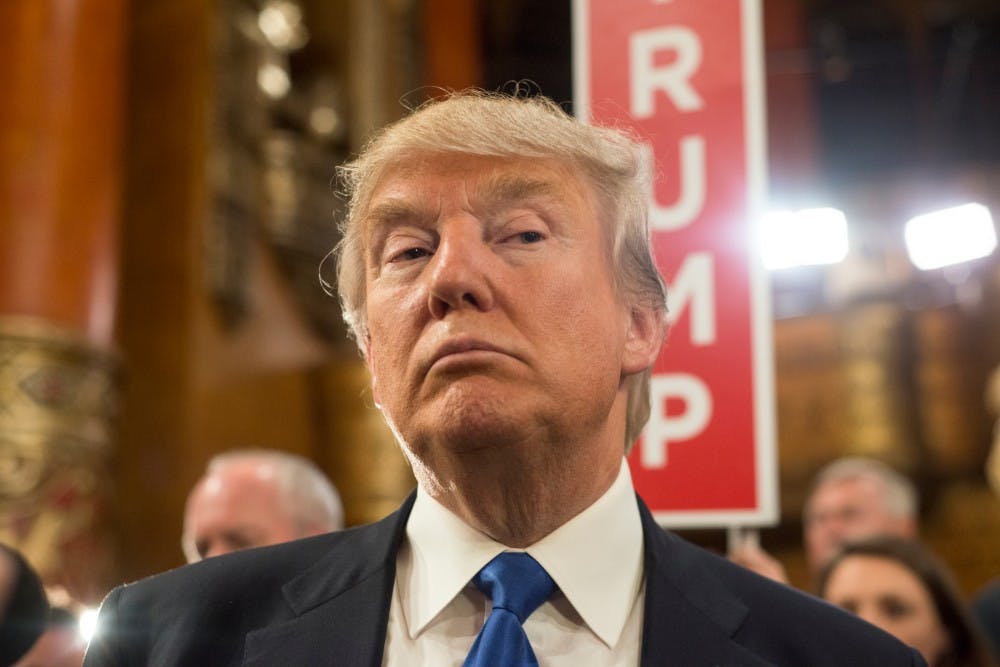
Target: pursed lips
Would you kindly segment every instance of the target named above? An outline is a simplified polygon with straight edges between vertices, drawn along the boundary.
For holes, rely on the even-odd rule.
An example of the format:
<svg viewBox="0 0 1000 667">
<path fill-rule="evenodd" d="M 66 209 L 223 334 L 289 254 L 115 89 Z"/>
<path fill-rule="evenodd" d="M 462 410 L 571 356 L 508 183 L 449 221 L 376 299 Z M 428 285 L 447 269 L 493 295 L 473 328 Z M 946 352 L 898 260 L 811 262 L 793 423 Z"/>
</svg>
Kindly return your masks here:
<svg viewBox="0 0 1000 667">
<path fill-rule="evenodd" d="M 513 356 L 508 352 L 490 343 L 477 339 L 464 337 L 450 339 L 441 344 L 435 351 L 427 365 L 428 370 L 440 361 L 445 358 L 466 353 L 475 352 L 491 352 Z"/>
</svg>

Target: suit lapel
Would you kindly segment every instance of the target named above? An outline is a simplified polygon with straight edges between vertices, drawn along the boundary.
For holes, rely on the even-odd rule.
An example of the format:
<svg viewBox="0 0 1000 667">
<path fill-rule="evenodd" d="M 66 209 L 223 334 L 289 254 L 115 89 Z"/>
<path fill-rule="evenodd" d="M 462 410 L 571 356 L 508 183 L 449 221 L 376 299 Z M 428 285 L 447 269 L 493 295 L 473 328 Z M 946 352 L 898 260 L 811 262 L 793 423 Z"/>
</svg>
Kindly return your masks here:
<svg viewBox="0 0 1000 667">
<path fill-rule="evenodd" d="M 389 609 L 395 578 L 395 556 L 405 532 L 405 527 L 415 496 L 411 495 L 399 510 L 377 524 L 345 533 L 343 541 L 306 572 L 292 580 L 283 587 L 284 596 L 295 616 L 292 620 L 248 633 L 245 643 L 243 667 L 262 667 L 266 665 L 322 665 L 377 666 L 381 664 Z"/>
<path fill-rule="evenodd" d="M 694 550 L 657 525 L 643 502 L 639 500 L 644 537 L 646 583 L 641 656 L 641 666 L 648 667 L 665 664 L 688 665 L 769 665 L 731 639 L 749 612 L 746 606 L 728 591 L 721 582 L 697 561 Z"/>
<path fill-rule="evenodd" d="M 395 581 L 395 558 L 415 496 L 411 495 L 398 511 L 373 526 L 355 530 L 314 566 L 283 587 L 284 596 L 296 618 L 248 633 L 245 644 L 243 667 L 297 664 L 368 666 L 377 667 L 381 664 L 391 597 Z M 638 500 L 644 535 L 646 585 L 641 657 L 642 667 L 665 664 L 718 665 L 769 665 L 732 640 L 749 610 L 694 558 L 695 551 L 657 525 L 642 501 Z"/>
</svg>

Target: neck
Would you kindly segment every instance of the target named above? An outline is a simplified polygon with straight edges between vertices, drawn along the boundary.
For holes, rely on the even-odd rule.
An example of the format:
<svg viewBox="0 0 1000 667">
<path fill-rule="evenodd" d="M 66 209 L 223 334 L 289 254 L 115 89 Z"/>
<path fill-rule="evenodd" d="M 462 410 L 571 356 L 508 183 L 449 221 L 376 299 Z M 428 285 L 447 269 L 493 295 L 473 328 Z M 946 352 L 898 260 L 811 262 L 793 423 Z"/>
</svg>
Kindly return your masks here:
<svg viewBox="0 0 1000 667">
<path fill-rule="evenodd" d="M 609 489 L 618 475 L 622 454 L 618 451 L 609 456 L 587 458 L 578 453 L 568 461 L 550 459 L 546 465 L 520 466 L 508 456 L 495 456 L 496 452 L 474 453 L 458 459 L 454 471 L 447 479 L 437 474 L 434 480 L 421 480 L 422 488 L 470 525 L 508 547 L 523 548 L 539 541 L 591 505 Z"/>
</svg>

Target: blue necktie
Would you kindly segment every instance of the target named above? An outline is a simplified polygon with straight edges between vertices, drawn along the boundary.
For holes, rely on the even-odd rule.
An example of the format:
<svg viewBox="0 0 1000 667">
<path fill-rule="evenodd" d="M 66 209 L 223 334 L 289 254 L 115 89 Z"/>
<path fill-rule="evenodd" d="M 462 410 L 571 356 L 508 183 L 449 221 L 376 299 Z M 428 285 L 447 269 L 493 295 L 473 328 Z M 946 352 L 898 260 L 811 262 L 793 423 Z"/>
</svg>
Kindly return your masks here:
<svg viewBox="0 0 1000 667">
<path fill-rule="evenodd" d="M 473 579 L 475 586 L 492 600 L 492 611 L 475 641 L 462 667 L 537 667 L 538 663 L 521 624 L 550 596 L 555 588 L 554 582 L 541 565 L 526 553 L 505 552 L 500 554 L 481 569 Z"/>
</svg>

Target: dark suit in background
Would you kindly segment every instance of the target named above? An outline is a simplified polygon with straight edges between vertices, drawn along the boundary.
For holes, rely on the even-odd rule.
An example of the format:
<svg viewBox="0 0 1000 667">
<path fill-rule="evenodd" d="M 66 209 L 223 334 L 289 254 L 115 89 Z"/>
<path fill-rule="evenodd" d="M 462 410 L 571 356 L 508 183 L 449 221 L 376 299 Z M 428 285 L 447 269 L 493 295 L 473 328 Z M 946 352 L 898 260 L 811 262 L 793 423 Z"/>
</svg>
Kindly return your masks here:
<svg viewBox="0 0 1000 667">
<path fill-rule="evenodd" d="M 989 642 L 994 654 L 1000 656 L 1000 579 L 990 583 L 973 598 L 971 605 L 972 612 L 984 635 Z"/>
</svg>

